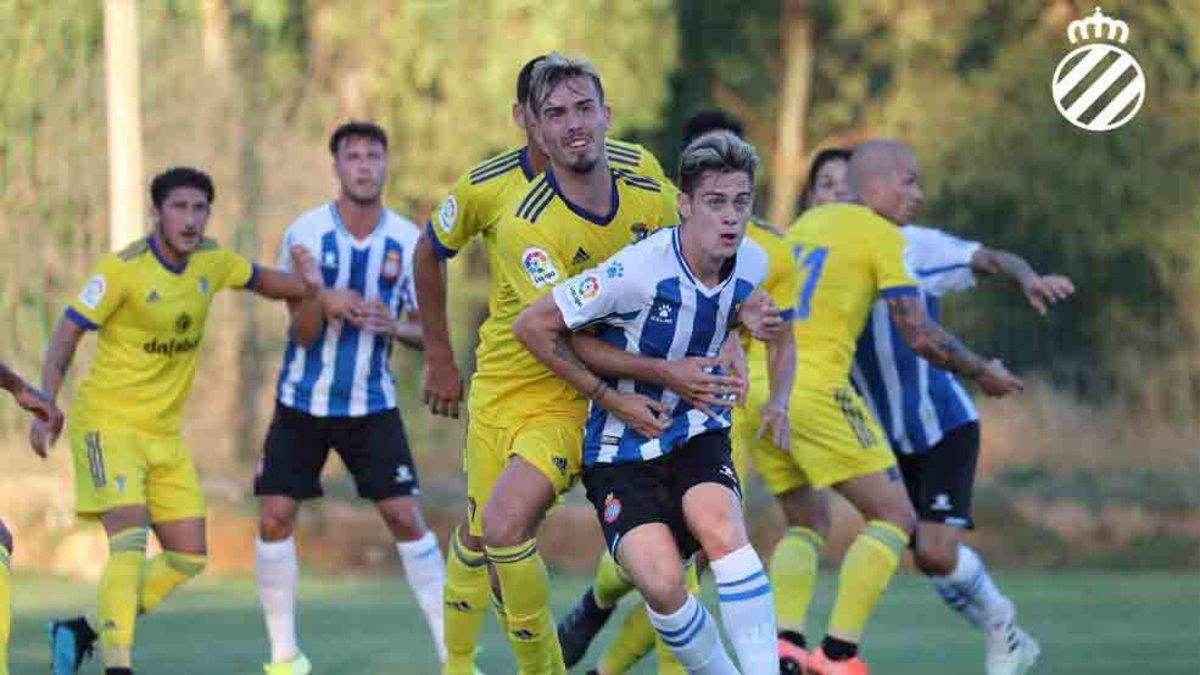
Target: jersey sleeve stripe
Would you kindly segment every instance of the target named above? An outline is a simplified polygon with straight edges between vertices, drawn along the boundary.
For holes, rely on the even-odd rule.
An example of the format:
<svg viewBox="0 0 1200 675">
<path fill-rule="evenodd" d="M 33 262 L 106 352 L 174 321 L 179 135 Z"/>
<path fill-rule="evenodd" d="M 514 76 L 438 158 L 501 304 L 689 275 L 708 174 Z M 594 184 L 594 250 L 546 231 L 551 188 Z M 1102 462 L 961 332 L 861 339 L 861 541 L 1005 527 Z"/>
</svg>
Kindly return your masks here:
<svg viewBox="0 0 1200 675">
<path fill-rule="evenodd" d="M 458 251 L 444 245 L 439 239 L 432 225 L 432 221 L 427 221 L 425 229 L 425 235 L 430 241 L 436 255 L 441 259 L 446 260 L 454 257 Z"/>
<path fill-rule="evenodd" d="M 471 185 L 476 185 L 505 174 L 519 167 L 520 165 L 519 159 L 515 158 L 511 161 L 496 165 L 483 171 L 472 172 L 470 179 Z"/>
<path fill-rule="evenodd" d="M 471 174 L 481 173 L 490 169 L 498 165 L 519 158 L 519 150 L 514 150 L 488 159 L 482 162 L 471 170 Z"/>
<path fill-rule="evenodd" d="M 526 194 L 516 211 L 516 216 L 528 219 L 528 215 L 532 210 L 535 204 L 543 199 L 547 194 L 553 191 L 544 177 L 535 187 Z"/>
<path fill-rule="evenodd" d="M 611 157 L 618 156 L 622 158 L 636 163 L 640 158 L 640 152 L 631 148 L 619 146 L 611 142 L 606 142 L 606 152 Z"/>
<path fill-rule="evenodd" d="M 890 299 L 909 296 L 918 296 L 919 292 L 917 286 L 909 285 L 886 288 L 880 291 L 880 295 L 885 299 Z"/>
<path fill-rule="evenodd" d="M 250 276 L 242 288 L 249 290 L 255 290 L 260 276 L 260 267 L 256 264 L 252 263 Z"/>
<path fill-rule="evenodd" d="M 531 222 L 535 222 L 553 200 L 554 196 L 554 191 L 550 190 L 539 202 L 531 207 L 532 214 L 528 218 Z"/>
<path fill-rule="evenodd" d="M 652 192 L 661 192 L 661 187 L 656 181 L 637 178 L 630 176 L 623 177 L 623 182 L 632 187 Z"/>
<path fill-rule="evenodd" d="M 954 264 L 925 269 L 919 269 L 914 271 L 915 276 L 922 278 L 933 276 L 944 273 L 960 269 L 969 268 L 970 264 L 963 263 L 961 264 Z"/>
<path fill-rule="evenodd" d="M 84 316 L 72 307 L 67 307 L 65 311 L 65 316 L 72 321 L 85 330 L 93 331 L 98 329 L 99 326 Z"/>
</svg>

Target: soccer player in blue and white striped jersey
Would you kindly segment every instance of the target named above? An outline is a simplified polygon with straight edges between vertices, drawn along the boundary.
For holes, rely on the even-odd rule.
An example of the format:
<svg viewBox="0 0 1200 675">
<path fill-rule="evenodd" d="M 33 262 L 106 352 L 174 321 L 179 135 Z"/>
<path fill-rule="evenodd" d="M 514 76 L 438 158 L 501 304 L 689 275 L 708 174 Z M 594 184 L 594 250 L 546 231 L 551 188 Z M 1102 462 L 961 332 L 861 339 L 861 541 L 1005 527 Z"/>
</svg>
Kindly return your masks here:
<svg viewBox="0 0 1200 675">
<path fill-rule="evenodd" d="M 708 611 L 685 589 L 683 559 L 703 549 L 716 579 L 723 621 L 744 673 L 778 673 L 772 592 L 760 560 L 748 541 L 740 505 L 740 487 L 732 465 L 727 406 L 705 414 L 663 387 L 645 381 L 598 377 L 576 356 L 567 332 L 594 328 L 605 343 L 641 356 L 668 360 L 715 356 L 740 320 L 761 338 L 770 339 L 759 319 L 772 314 L 772 325 L 779 328 L 778 308 L 756 289 L 766 277 L 767 258 L 758 245 L 743 239 L 753 200 L 753 178 L 757 159 L 752 148 L 732 134 L 719 131 L 696 140 L 685 149 L 681 161 L 680 226 L 668 228 L 626 248 L 600 266 L 569 279 L 523 312 L 513 331 L 531 353 L 592 401 L 584 434 L 584 481 L 610 550 L 645 598 L 651 623 L 689 673 L 737 674 Z"/>
<path fill-rule="evenodd" d="M 320 473 L 331 448 L 337 451 L 354 479 L 360 497 L 374 501 L 395 542 L 406 576 L 429 626 L 439 658 L 445 660 L 442 607 L 444 564 L 435 535 L 425 527 L 419 507 L 417 473 L 396 403 L 395 384 L 388 365 L 394 339 L 418 349 L 421 341 L 412 284 L 412 255 L 420 233 L 416 225 L 382 205 L 382 192 L 387 170 L 387 136 L 381 128 L 371 123 L 351 122 L 338 127 L 329 143 L 341 189 L 337 198 L 300 216 L 285 232 L 282 251 L 301 245 L 314 257 L 325 288 L 353 290 L 358 296 L 347 321 L 328 320 L 313 303 L 292 304 L 289 336 L 277 387 L 277 404 L 254 485 L 261 500 L 257 560 L 259 591 L 271 645 L 271 660 L 265 667 L 267 675 L 302 675 L 312 668 L 297 644 L 294 612 L 298 562 L 292 535 L 300 502 L 321 495 Z"/>
<path fill-rule="evenodd" d="M 918 517 L 914 560 L 947 604 L 987 635 L 986 672 L 990 675 L 1011 675 L 1024 672 L 1037 660 L 1037 642 L 1015 624 L 1015 607 L 997 588 L 977 552 L 961 542 L 961 529 L 972 526 L 970 510 L 980 439 L 978 415 L 968 394 L 952 374 L 931 364 L 910 349 L 891 320 L 885 303 L 876 303 L 857 345 L 851 379 L 887 434 Z M 1040 275 L 1021 257 L 958 238 L 937 229 L 908 225 L 900 228 L 908 244 L 908 258 L 928 314 L 940 322 L 940 298 L 947 293 L 967 290 L 975 286 L 976 274 L 1001 274 L 1017 282 L 1032 307 L 1044 316 L 1048 306 L 1069 296 L 1075 289 L 1068 278 L 1057 275 Z"/>
</svg>

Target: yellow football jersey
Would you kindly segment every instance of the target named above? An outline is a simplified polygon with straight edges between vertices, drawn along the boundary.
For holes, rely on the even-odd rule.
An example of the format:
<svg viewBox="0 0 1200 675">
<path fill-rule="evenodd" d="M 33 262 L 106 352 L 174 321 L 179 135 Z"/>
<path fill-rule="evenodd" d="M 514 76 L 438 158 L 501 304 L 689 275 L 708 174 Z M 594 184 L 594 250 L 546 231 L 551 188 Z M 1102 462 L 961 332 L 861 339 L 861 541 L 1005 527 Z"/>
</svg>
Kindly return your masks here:
<svg viewBox="0 0 1200 675">
<path fill-rule="evenodd" d="M 130 428 L 150 434 L 178 434 L 182 408 L 190 390 L 197 364 L 197 353 L 212 298 L 219 289 L 245 287 L 253 283 L 254 267 L 247 259 L 205 238 L 182 268 L 171 268 L 159 254 L 151 237 L 146 237 L 118 253 L 104 254 L 84 290 L 66 309 L 67 316 L 86 329 L 98 331 L 97 350 L 88 374 L 80 386 L 71 412 L 81 423 Z"/>
<path fill-rule="evenodd" d="M 497 306 L 483 325 L 477 367 L 472 382 L 471 412 L 497 422 L 544 414 L 578 415 L 582 419 L 587 407 L 583 398 L 527 352 L 512 334 L 512 324 L 522 310 L 559 283 L 615 254 L 618 250 L 660 228 L 678 223 L 675 190 L 654 179 L 610 166 L 614 198 L 608 215 L 597 216 L 568 201 L 559 191 L 552 171 L 539 178 L 497 227 L 497 249 L 494 288 L 498 296 Z"/>
<path fill-rule="evenodd" d="M 768 265 L 767 277 L 762 286 L 778 306 L 785 320 L 790 321 L 794 312 L 794 304 L 797 298 L 798 280 L 791 247 L 781 234 L 768 223 L 752 217 L 747 225 L 746 237 L 759 244 L 767 255 Z M 746 355 L 752 382 L 767 382 L 767 352 L 764 342 L 751 338 L 748 331 L 742 328 L 739 334 Z"/>
<path fill-rule="evenodd" d="M 878 297 L 917 293 L 917 284 L 906 264 L 906 242 L 898 227 L 861 204 L 837 204 L 814 208 L 804 213 L 787 232 L 786 239 L 791 245 L 801 280 L 793 320 L 797 351 L 797 385 L 820 385 L 848 381 L 855 346 L 872 306 Z"/>
</svg>

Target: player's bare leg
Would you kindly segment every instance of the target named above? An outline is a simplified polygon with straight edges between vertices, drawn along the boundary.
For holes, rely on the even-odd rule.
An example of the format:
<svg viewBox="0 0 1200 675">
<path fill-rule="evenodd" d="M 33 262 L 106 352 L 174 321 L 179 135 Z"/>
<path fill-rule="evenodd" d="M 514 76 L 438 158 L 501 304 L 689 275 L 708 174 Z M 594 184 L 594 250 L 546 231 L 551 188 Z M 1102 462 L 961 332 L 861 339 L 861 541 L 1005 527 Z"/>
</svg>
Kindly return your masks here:
<svg viewBox="0 0 1200 675">
<path fill-rule="evenodd" d="M 414 496 L 397 496 L 381 500 L 376 503 L 377 508 L 396 543 L 397 551 L 402 561 L 406 579 L 418 602 L 435 643 L 435 647 L 439 660 L 444 663 L 447 657 L 444 635 L 443 608 L 443 593 L 446 577 L 446 570 L 436 536 L 427 527 L 423 519 L 418 499 Z"/>
<path fill-rule="evenodd" d="M 738 495 L 726 486 L 715 483 L 701 483 L 689 489 L 683 496 L 683 513 L 688 527 L 700 544 L 716 583 L 723 624 L 738 656 L 740 668 L 746 673 L 770 673 L 778 668 L 774 603 L 771 586 L 758 556 L 749 542 Z"/>
<path fill-rule="evenodd" d="M 830 528 L 830 520 L 827 491 L 814 489 L 806 484 L 776 495 L 776 499 L 782 510 L 788 527 L 771 556 L 769 570 L 775 596 L 777 625 L 780 641 L 779 646 L 782 672 L 786 675 L 802 673 L 808 661 L 806 623 L 807 615 L 815 587 L 820 555 Z"/>
<path fill-rule="evenodd" d="M 283 495 L 264 495 L 259 498 L 259 534 L 256 544 L 256 576 L 260 601 L 270 644 L 271 658 L 266 667 L 267 672 L 292 673 L 306 673 L 312 668 L 299 648 L 295 625 L 295 602 L 299 573 L 299 564 L 293 536 L 299 505 L 299 501 Z"/>
<path fill-rule="evenodd" d="M 858 647 L 868 619 L 894 574 L 916 524 L 916 516 L 895 467 L 849 480 L 833 486 L 857 508 L 868 522 L 847 551 L 841 567 L 836 600 L 829 622 L 825 640 L 810 660 L 810 670 L 820 675 L 856 664 Z"/>
<path fill-rule="evenodd" d="M 937 592 L 950 607 L 985 634 L 987 647 L 985 666 L 988 675 L 1018 675 L 1025 672 L 1036 663 L 1040 655 L 1040 647 L 1030 635 L 1015 623 L 1015 606 L 997 587 L 979 555 L 961 542 L 961 528 L 937 522 L 923 520 L 918 522 L 914 549 L 917 566 L 930 580 Z"/>
<path fill-rule="evenodd" d="M 535 466 L 519 456 L 513 456 L 495 486 L 484 509 L 483 522 L 485 548 L 488 560 L 498 578 L 508 624 L 507 635 L 522 674 L 565 673 L 561 652 L 548 604 L 548 577 L 545 564 L 536 547 L 536 534 L 546 513 L 556 499 L 554 487 L 546 476 Z"/>
</svg>

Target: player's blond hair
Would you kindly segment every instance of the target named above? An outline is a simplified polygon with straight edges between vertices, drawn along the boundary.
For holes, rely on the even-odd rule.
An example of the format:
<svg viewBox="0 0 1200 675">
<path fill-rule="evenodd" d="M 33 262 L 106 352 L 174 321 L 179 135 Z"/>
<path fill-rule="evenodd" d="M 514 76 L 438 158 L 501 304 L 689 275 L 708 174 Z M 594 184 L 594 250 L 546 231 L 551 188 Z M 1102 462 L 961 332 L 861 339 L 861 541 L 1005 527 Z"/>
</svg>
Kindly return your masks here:
<svg viewBox="0 0 1200 675">
<path fill-rule="evenodd" d="M 584 59 L 570 59 L 557 52 L 551 52 L 539 61 L 533 68 L 530 80 L 528 106 L 535 116 L 540 116 L 542 107 L 557 85 L 566 80 L 579 77 L 585 77 L 591 80 L 595 87 L 599 97 L 599 104 L 604 105 L 604 91 L 599 73 L 591 63 Z"/>
<path fill-rule="evenodd" d="M 690 194 L 706 171 L 725 173 L 746 172 L 753 183 L 759 159 L 754 147 L 731 132 L 723 130 L 718 130 L 701 135 L 688 144 L 681 154 L 679 173 L 681 191 Z"/>
</svg>

